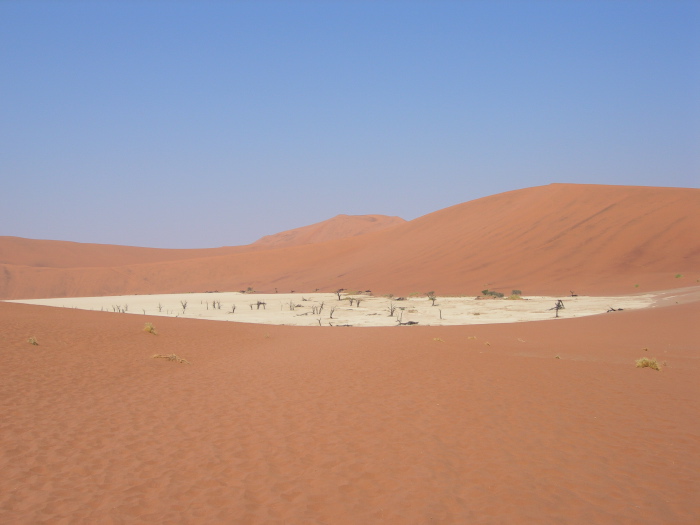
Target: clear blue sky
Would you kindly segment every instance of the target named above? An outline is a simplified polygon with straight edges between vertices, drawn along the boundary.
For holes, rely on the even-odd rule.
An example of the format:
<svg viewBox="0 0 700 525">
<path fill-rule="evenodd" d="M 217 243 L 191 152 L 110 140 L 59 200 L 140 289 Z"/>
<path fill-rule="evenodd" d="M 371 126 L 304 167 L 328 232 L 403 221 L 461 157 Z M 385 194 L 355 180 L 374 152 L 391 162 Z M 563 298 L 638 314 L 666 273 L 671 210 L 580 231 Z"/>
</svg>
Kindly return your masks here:
<svg viewBox="0 0 700 525">
<path fill-rule="evenodd" d="M 0 1 L 0 235 L 157 247 L 209 247 L 249 243 L 264 235 L 324 220 L 340 213 L 397 215 L 409 220 L 458 203 L 509 190 L 557 182 L 700 187 L 700 1 L 328 1 Z"/>
</svg>

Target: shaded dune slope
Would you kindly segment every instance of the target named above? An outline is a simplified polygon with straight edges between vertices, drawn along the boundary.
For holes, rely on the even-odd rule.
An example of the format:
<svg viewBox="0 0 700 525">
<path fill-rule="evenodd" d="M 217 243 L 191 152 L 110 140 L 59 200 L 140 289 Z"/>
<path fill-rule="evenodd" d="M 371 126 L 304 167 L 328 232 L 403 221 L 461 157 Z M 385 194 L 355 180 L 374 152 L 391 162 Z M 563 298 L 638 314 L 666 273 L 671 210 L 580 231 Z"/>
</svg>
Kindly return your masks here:
<svg viewBox="0 0 700 525">
<path fill-rule="evenodd" d="M 508 192 L 464 203 L 380 231 L 313 244 L 254 250 L 208 257 L 197 251 L 198 258 L 90 268 L 44 268 L 6 264 L 0 270 L 0 298 L 23 298 L 237 290 L 252 287 L 259 291 L 324 291 L 343 288 L 400 294 L 433 290 L 440 294 L 476 294 L 485 288 L 508 292 L 516 287 L 527 294 L 563 294 L 573 290 L 580 294 L 632 293 L 694 285 L 700 275 L 700 189 L 688 189 L 564 184 L 554 184 Z"/>
</svg>

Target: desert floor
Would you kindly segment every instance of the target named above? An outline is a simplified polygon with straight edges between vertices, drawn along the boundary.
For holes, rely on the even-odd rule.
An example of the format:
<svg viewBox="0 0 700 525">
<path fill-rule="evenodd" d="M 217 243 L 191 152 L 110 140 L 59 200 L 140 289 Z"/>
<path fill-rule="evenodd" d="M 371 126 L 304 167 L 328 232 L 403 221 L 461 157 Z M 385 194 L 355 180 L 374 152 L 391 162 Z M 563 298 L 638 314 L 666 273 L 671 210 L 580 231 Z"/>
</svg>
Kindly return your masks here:
<svg viewBox="0 0 700 525">
<path fill-rule="evenodd" d="M 697 288 L 654 297 L 654 308 L 630 309 L 620 302 L 600 306 L 626 309 L 606 314 L 573 318 L 578 301 L 566 300 L 561 319 L 505 324 L 347 328 L 216 322 L 195 318 L 196 297 L 189 298 L 186 316 L 153 315 L 153 307 L 138 315 L 0 302 L 0 522 L 7 524 L 50 523 L 143 523 L 348 524 L 503 523 L 692 524 L 700 519 L 700 305 Z M 473 301 L 487 318 L 492 305 L 532 305 L 533 301 Z M 640 357 L 658 358 L 662 371 L 634 367 Z M 250 315 L 250 296 L 243 296 L 233 316 Z M 176 353 L 190 364 L 151 357 Z M 285 309 L 271 299 L 263 316 Z M 147 321 L 157 326 L 157 336 L 142 330 Z M 451 300 L 439 298 L 447 317 Z M 435 312 L 424 296 L 420 308 Z M 129 298 L 129 312 L 138 308 Z"/>
</svg>

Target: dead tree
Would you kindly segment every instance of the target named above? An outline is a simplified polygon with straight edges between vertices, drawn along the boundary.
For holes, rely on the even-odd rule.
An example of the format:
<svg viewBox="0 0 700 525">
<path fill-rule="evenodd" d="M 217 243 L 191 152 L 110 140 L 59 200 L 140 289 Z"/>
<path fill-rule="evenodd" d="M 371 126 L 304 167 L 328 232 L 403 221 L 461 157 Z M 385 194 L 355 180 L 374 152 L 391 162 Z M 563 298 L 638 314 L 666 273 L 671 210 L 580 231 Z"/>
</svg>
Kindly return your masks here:
<svg viewBox="0 0 700 525">
<path fill-rule="evenodd" d="M 393 302 L 390 302 L 389 307 L 389 316 L 392 317 L 394 316 L 394 313 L 396 309 L 396 307 Z"/>
<path fill-rule="evenodd" d="M 432 301 L 432 306 L 435 306 L 435 302 L 437 298 L 434 291 L 431 291 L 426 294 L 428 299 Z"/>
<path fill-rule="evenodd" d="M 564 304 L 562 300 L 557 300 L 554 307 L 549 309 L 550 310 L 555 310 L 556 313 L 555 316 L 557 319 L 559 316 L 559 310 L 563 309 L 565 308 Z"/>
<path fill-rule="evenodd" d="M 333 293 L 336 293 L 337 296 L 339 301 L 341 300 L 341 293 L 346 290 L 341 288 L 337 290 Z"/>
<path fill-rule="evenodd" d="M 186 300 L 181 300 L 180 302 L 183 310 L 183 314 L 185 313 L 187 305 L 188 304 Z"/>
</svg>

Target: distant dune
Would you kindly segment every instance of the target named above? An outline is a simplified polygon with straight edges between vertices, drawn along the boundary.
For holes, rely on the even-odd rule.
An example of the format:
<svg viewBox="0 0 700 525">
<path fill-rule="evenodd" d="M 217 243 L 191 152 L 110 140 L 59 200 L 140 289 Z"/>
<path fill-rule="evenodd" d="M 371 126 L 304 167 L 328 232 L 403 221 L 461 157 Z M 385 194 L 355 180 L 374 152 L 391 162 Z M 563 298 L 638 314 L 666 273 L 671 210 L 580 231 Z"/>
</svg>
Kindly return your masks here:
<svg viewBox="0 0 700 525">
<path fill-rule="evenodd" d="M 346 215 L 342 214 L 319 223 L 266 236 L 253 243 L 254 246 L 274 247 L 276 248 L 290 246 L 316 243 L 350 237 L 381 230 L 407 222 L 400 217 L 379 215 Z"/>
<path fill-rule="evenodd" d="M 280 234 L 256 245 L 208 250 L 152 250 L 141 248 L 99 247 L 51 241 L 27 241 L 33 252 L 0 247 L 3 262 L 0 277 L 0 298 L 26 298 L 238 290 L 250 287 L 260 291 L 325 291 L 341 288 L 400 294 L 432 290 L 439 294 L 476 294 L 485 288 L 507 292 L 517 288 L 528 294 L 566 294 L 571 291 L 587 295 L 619 294 L 676 288 L 696 284 L 700 273 L 700 189 L 554 184 L 508 192 L 468 202 L 374 232 L 315 242 L 343 229 L 327 225 L 344 223 L 340 219 Z M 81 263 L 81 253 L 96 253 L 102 250 L 98 264 Z M 1 243 L 12 242 L 17 247 L 23 240 L 2 238 Z M 108 252 L 115 262 L 110 266 Z"/>
<path fill-rule="evenodd" d="M 121 266 L 207 257 L 236 253 L 248 250 L 248 246 L 205 249 L 162 249 L 100 244 L 96 244 L 51 240 L 39 240 L 6 236 L 0 236 L 0 265 L 17 266 L 27 266 L 41 268 L 77 268 Z"/>
</svg>

